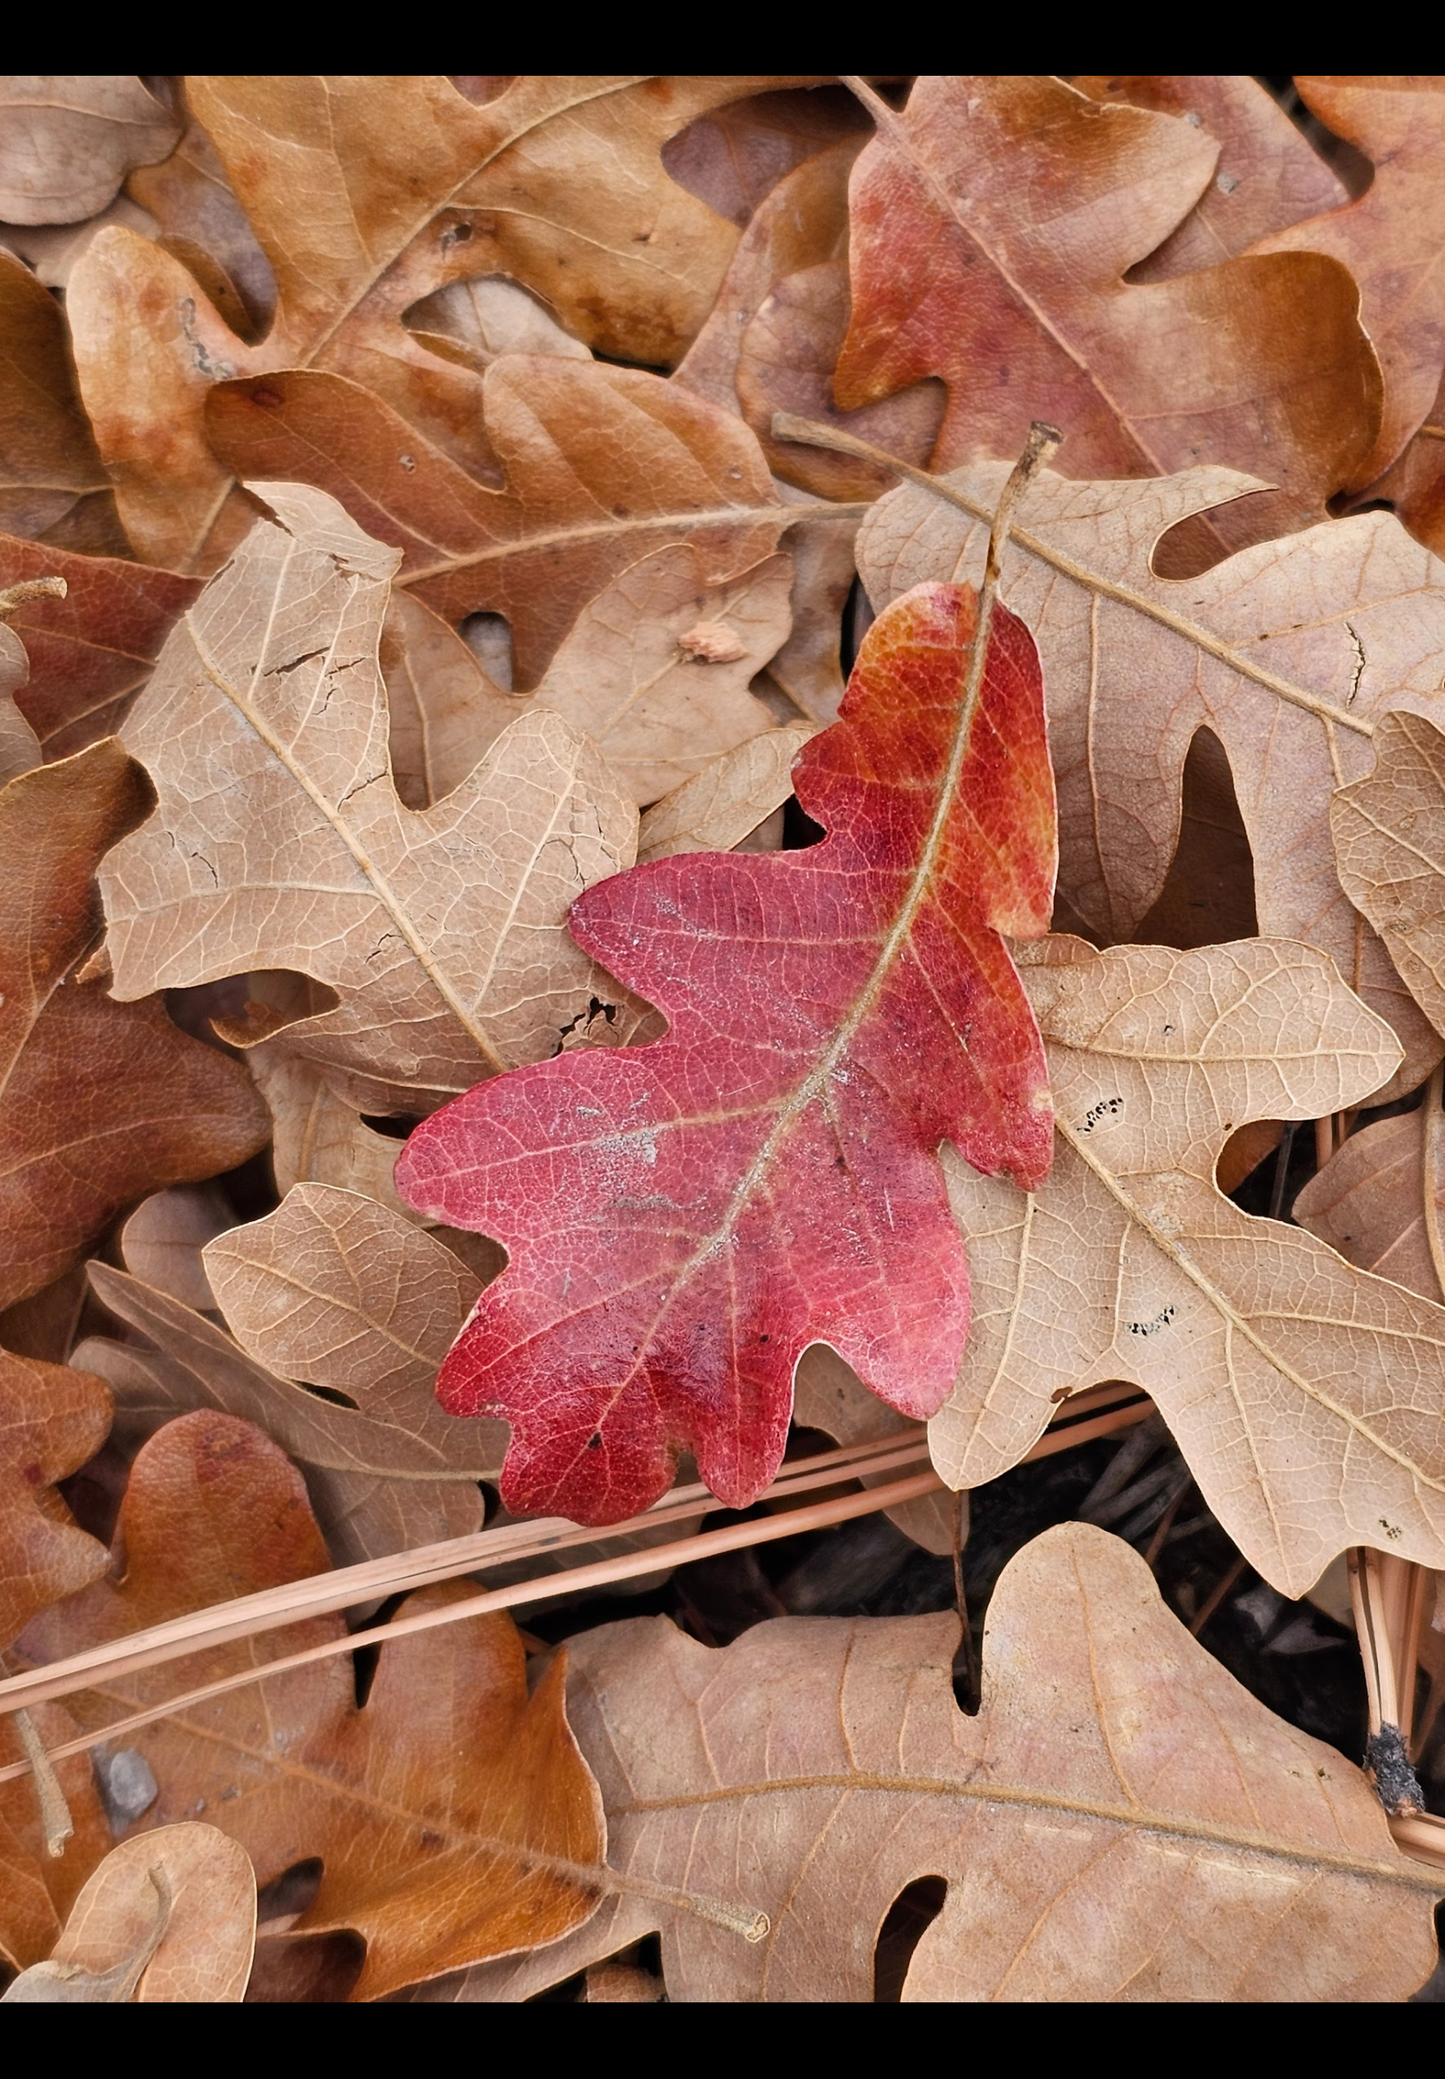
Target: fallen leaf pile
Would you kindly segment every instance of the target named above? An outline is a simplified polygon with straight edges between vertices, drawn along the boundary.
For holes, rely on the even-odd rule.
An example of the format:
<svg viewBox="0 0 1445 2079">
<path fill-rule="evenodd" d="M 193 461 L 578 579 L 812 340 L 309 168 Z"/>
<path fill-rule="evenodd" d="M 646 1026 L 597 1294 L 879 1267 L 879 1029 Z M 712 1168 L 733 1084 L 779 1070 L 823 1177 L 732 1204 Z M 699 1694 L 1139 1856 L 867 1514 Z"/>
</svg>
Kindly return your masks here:
<svg viewBox="0 0 1445 2079">
<path fill-rule="evenodd" d="M 0 109 L 0 2002 L 1432 2000 L 1445 1867 L 1445 1215 L 1445 84 L 1438 78 L 556 76 L 8 77 Z"/>
</svg>

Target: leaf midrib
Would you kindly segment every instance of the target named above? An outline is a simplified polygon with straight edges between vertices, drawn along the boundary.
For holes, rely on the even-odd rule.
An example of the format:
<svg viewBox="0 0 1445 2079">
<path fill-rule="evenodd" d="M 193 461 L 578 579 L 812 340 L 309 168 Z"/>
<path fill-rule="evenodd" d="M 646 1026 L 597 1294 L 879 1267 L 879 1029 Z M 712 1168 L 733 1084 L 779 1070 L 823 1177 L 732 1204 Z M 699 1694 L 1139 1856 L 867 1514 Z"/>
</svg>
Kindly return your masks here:
<svg viewBox="0 0 1445 2079">
<path fill-rule="evenodd" d="M 801 1794 L 816 1790 L 932 1797 L 971 1803 L 1024 1807 L 1125 1826 L 1131 1830 L 1272 1857 L 1312 1869 L 1325 1869 L 1439 1895 L 1445 1890 L 1445 1876 L 1335 1851 L 1302 1847 L 1272 1835 L 1256 1833 L 1140 1805 L 1116 1804 L 1024 1785 L 899 1774 L 895 1776 L 861 1770 L 761 1780 L 667 1798 L 636 1799 L 607 1806 L 608 1821 L 668 1811 L 693 1811 L 751 1799 Z"/>
</svg>

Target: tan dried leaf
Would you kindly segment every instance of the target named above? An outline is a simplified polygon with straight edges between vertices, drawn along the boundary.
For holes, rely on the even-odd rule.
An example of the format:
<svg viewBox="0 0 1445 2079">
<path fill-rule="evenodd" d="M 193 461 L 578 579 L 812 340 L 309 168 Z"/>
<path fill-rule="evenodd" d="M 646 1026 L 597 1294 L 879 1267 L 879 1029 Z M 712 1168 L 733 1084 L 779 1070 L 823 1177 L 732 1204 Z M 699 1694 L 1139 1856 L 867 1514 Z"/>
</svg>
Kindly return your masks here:
<svg viewBox="0 0 1445 2079">
<path fill-rule="evenodd" d="M 291 1053 L 281 1043 L 265 1042 L 250 1050 L 247 1061 L 272 1113 L 275 1131 L 271 1153 L 276 1186 L 282 1198 L 297 1183 L 314 1182 L 357 1192 L 407 1217 L 413 1217 L 397 1197 L 392 1179 L 395 1161 L 403 1143 L 367 1126 L 359 1113 L 337 1096 L 316 1065 Z"/>
<path fill-rule="evenodd" d="M 127 1219 L 120 1233 L 120 1249 L 127 1270 L 143 1283 L 160 1290 L 191 1309 L 202 1312 L 214 1309 L 216 1304 L 200 1255 L 206 1243 L 233 1225 L 236 1216 L 217 1185 L 176 1186 L 146 1199 Z"/>
<path fill-rule="evenodd" d="M 700 555 L 690 544 L 676 544 L 622 572 L 579 616 L 533 697 L 532 706 L 559 713 L 573 729 L 594 739 L 639 807 L 658 800 L 720 757 L 774 728 L 774 716 L 748 688 L 789 634 L 792 558 L 779 554 L 722 583 L 709 584 Z"/>
<path fill-rule="evenodd" d="M 815 1344 L 804 1352 L 795 1374 L 793 1420 L 798 1426 L 819 1430 L 840 1444 L 868 1441 L 912 1427 L 864 1386 L 850 1366 L 826 1344 Z M 887 1510 L 888 1518 L 914 1542 L 936 1555 L 948 1554 L 968 1537 L 968 1496 L 936 1491 Z M 897 1477 L 894 1471 L 862 1476 L 862 1485 L 877 1485 Z"/>
<path fill-rule="evenodd" d="M 256 1930 L 256 1880 L 246 1850 L 213 1825 L 184 1821 L 126 1840 L 115 1847 L 90 1877 L 74 1903 L 62 1935 L 49 1960 L 25 1970 L 2 1996 L 5 2003 L 241 2003 L 250 1973 Z"/>
<path fill-rule="evenodd" d="M 179 125 L 135 76 L 52 75 L 6 77 L 0 92 L 0 218 L 23 224 L 71 224 L 96 213 L 111 201 L 130 168 L 164 159 L 177 138 Z"/>
<path fill-rule="evenodd" d="M 395 554 L 369 540 L 330 499 L 301 485 L 266 487 L 279 521 L 261 522 L 176 631 L 127 725 L 125 741 L 150 772 L 160 801 L 148 824 L 110 852 L 102 875 L 115 994 L 123 999 L 265 966 L 294 968 L 337 990 L 338 1008 L 286 1027 L 287 1047 L 361 1082 L 382 1112 L 424 1109 L 508 1065 L 553 1054 L 562 1031 L 609 985 L 565 931 L 566 908 L 582 889 L 631 861 L 636 817 L 598 755 L 555 717 L 541 712 L 515 722 L 461 786 L 426 813 L 404 808 L 390 779 L 386 709 L 376 655 Z"/>
<path fill-rule="evenodd" d="M 407 807 L 421 811 L 444 798 L 464 781 L 504 729 L 523 714 L 526 704 L 495 685 L 468 644 L 439 616 L 403 590 L 392 593 L 382 630 L 380 658 L 386 689 L 391 764 L 397 793 Z"/>
<path fill-rule="evenodd" d="M 573 360 L 590 360 L 590 350 L 564 330 L 543 303 L 518 283 L 498 275 L 452 283 L 415 304 L 406 312 L 405 324 L 430 351 L 481 373 L 496 359 L 507 353 L 554 354 Z"/>
<path fill-rule="evenodd" d="M 812 723 L 802 722 L 768 730 L 721 756 L 650 807 L 640 821 L 638 863 L 685 852 L 733 850 L 741 845 L 792 793 L 792 764 L 816 729 Z"/>
<path fill-rule="evenodd" d="M 1373 1122 L 1349 1137 L 1295 1198 L 1293 1218 L 1359 1268 L 1393 1280 L 1435 1302 L 1445 1302 L 1445 1136 L 1438 1091 L 1432 1083 L 1422 1104 L 1412 1112 Z"/>
<path fill-rule="evenodd" d="M 347 1393 L 367 1414 L 435 1444 L 445 1462 L 477 1469 L 498 1465 L 506 1443 L 506 1424 L 445 1416 L 433 1397 L 435 1375 L 477 1298 L 478 1282 L 449 1249 L 400 1215 L 358 1194 L 317 1184 L 296 1185 L 274 1214 L 231 1230 L 207 1244 L 204 1266 L 226 1321 L 248 1355 L 276 1375 Z"/>
<path fill-rule="evenodd" d="M 1374 734 L 1375 767 L 1368 775 L 1337 791 L 1329 807 L 1339 879 L 1348 897 L 1376 929 L 1414 997 L 1438 1031 L 1445 1031 L 1445 733 L 1419 714 L 1395 713 L 1382 718 Z"/>
<path fill-rule="evenodd" d="M 960 1713 L 951 1692 L 954 1618 L 782 1619 L 759 1624 L 723 1652 L 709 1650 L 656 1617 L 603 1628 L 571 1641 L 570 1716 L 603 1790 L 613 1865 L 663 1882 L 726 1886 L 770 1914 L 770 1934 L 754 1947 L 689 1918 L 664 1925 L 642 1900 L 607 1901 L 587 1928 L 544 1955 L 483 1968 L 431 1990 L 432 1999 L 522 1999 L 660 1927 L 667 1992 L 673 2001 L 869 2002 L 878 1930 L 895 1898 L 917 1878 L 943 1876 L 948 1898 L 916 1949 L 902 1995 L 906 2001 L 1404 2001 L 1425 1980 L 1436 1958 L 1430 1905 L 1440 1879 L 1396 1850 L 1371 1785 L 1334 1750 L 1276 1719 L 1198 1645 L 1164 1606 L 1148 1568 L 1124 1543 L 1089 1525 L 1063 1524 L 1039 1537 L 1005 1568 L 988 1611 L 979 1715 Z"/>
<path fill-rule="evenodd" d="M 1388 1281 L 1360 1273 L 1300 1229 L 1247 1216 L 1218 1192 L 1213 1165 L 1233 1130 L 1248 1118 L 1313 1118 L 1360 1101 L 1397 1057 L 1389 1032 L 1343 987 L 1325 957 L 1306 947 L 1262 940 L 1187 952 L 1131 946 L 1098 953 L 1076 940 L 1048 941 L 1026 982 L 1048 1046 L 1058 1134 L 1054 1171 L 1034 1198 L 946 1159 L 951 1201 L 970 1248 L 976 1313 L 958 1386 L 929 1431 L 936 1465 L 951 1485 L 976 1486 L 1018 1462 L 1067 1392 L 1122 1377 L 1153 1394 L 1209 1505 L 1255 1568 L 1285 1594 L 1300 1595 L 1346 1545 L 1369 1544 L 1436 1567 L 1445 1553 L 1445 1405 L 1438 1387 L 1445 1312 Z"/>
<path fill-rule="evenodd" d="M 1183 764 L 1194 734 L 1207 727 L 1224 745 L 1253 855 L 1259 931 L 1267 937 L 1300 938 L 1330 954 L 1351 987 L 1394 1026 L 1407 1048 L 1402 1090 L 1418 1084 L 1440 1052 L 1377 940 L 1365 931 L 1338 883 L 1325 820 L 1331 789 L 1369 769 L 1370 740 L 1387 709 L 1438 712 L 1445 673 L 1445 567 L 1383 511 L 1334 522 L 1242 551 L 1188 581 L 1155 578 L 1150 554 L 1170 526 L 1259 487 L 1227 470 L 1199 469 L 1156 481 L 1069 484 L 1045 471 L 1028 492 L 1006 556 L 1000 596 L 1028 623 L 1041 652 L 1059 797 L 1062 892 L 1089 926 L 1110 940 L 1129 938 L 1162 889 L 1179 831 Z M 859 532 L 859 572 L 875 608 L 923 579 L 978 578 L 988 525 L 911 483 L 880 502 Z M 992 513 L 1007 465 L 979 464 L 947 479 L 979 513 Z"/>
<path fill-rule="evenodd" d="M 97 1261 L 90 1266 L 92 1285 L 110 1312 L 146 1337 L 152 1349 L 90 1336 L 74 1355 L 109 1384 L 116 1402 L 116 1433 L 132 1444 L 178 1414 L 203 1409 L 220 1410 L 253 1423 L 305 1465 L 312 1499 L 338 1565 L 476 1532 L 484 1516 L 477 1479 L 495 1477 L 496 1465 L 485 1459 L 477 1424 L 453 1424 L 462 1434 L 453 1450 L 438 1442 L 427 1423 L 447 1420 L 429 1406 L 419 1434 L 368 1411 L 370 1375 L 359 1366 L 346 1381 L 347 1406 L 323 1398 L 256 1365 L 221 1329 L 173 1299 Z"/>
</svg>

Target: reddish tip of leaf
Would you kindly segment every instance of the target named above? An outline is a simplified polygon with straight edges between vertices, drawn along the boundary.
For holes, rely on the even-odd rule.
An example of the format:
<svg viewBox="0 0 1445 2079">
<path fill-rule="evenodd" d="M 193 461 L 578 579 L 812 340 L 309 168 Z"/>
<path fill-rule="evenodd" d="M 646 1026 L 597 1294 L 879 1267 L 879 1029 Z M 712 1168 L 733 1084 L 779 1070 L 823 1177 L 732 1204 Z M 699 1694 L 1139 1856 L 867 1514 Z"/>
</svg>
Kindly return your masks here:
<svg viewBox="0 0 1445 2079">
<path fill-rule="evenodd" d="M 775 1472 L 787 1433 L 794 1365 L 809 1342 L 830 1342 L 889 1404 L 920 1419 L 934 1413 L 952 1387 L 968 1325 L 967 1267 L 935 1155 L 947 1137 L 980 1169 L 1036 1186 L 1049 1167 L 1053 1134 L 1041 1040 L 1000 932 L 1034 936 L 1047 929 L 1055 861 L 1055 816 L 1037 657 L 1024 625 L 998 608 L 977 712 L 965 728 L 962 703 L 978 605 L 967 587 L 930 584 L 893 603 L 869 632 L 838 724 L 809 744 L 797 768 L 798 798 L 829 836 L 802 853 L 694 855 L 651 863 L 596 886 L 572 908 L 573 935 L 620 979 L 669 1014 L 668 1036 L 640 1050 L 566 1056 L 483 1084 L 418 1128 L 396 1166 L 397 1188 L 418 1209 L 502 1240 L 512 1262 L 483 1298 L 440 1373 L 439 1396 L 453 1414 L 500 1414 L 514 1426 L 502 1487 L 509 1507 L 607 1523 L 647 1505 L 666 1486 L 677 1447 L 690 1446 L 710 1487 L 733 1506 L 750 1502 Z"/>
</svg>

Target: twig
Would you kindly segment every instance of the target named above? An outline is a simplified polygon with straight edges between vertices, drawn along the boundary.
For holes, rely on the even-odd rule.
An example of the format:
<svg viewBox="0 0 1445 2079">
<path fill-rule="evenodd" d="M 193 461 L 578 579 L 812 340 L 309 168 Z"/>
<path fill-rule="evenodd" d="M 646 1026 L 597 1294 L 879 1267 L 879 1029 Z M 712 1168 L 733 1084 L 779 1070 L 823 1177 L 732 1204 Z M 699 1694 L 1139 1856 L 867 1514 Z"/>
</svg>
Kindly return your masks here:
<svg viewBox="0 0 1445 2079">
<path fill-rule="evenodd" d="M 1270 1198 L 1268 1217 L 1278 1220 L 1282 1217 L 1290 1163 L 1299 1121 L 1285 1122 L 1284 1130 L 1278 1151 Z"/>
<path fill-rule="evenodd" d="M 1423 1811 L 1424 1797 L 1409 1761 L 1408 1748 L 1423 1590 L 1423 1569 L 1363 1546 L 1349 1552 L 1351 1594 L 1367 1689 L 1369 1727 L 1364 1765 L 1386 1810 L 1394 1818 L 1414 1817 Z"/>
<path fill-rule="evenodd" d="M 1182 1504 L 1193 1485 L 1192 1477 L 1186 1476 L 1172 1499 L 1154 1532 L 1144 1556 L 1146 1564 L 1153 1570 Z"/>
<path fill-rule="evenodd" d="M 1192 1635 L 1198 1638 L 1244 1571 L 1248 1562 L 1241 1553 L 1223 1575 L 1189 1627 Z"/>
<path fill-rule="evenodd" d="M 74 1826 L 68 1803 L 52 1762 L 29 1711 L 22 1709 L 14 1713 L 17 1733 L 27 1759 L 25 1765 L 17 1765 L 12 1773 L 25 1773 L 26 1766 L 33 1775 L 47 1853 L 51 1859 L 63 1857 L 66 1841 L 74 1835 Z"/>
</svg>

